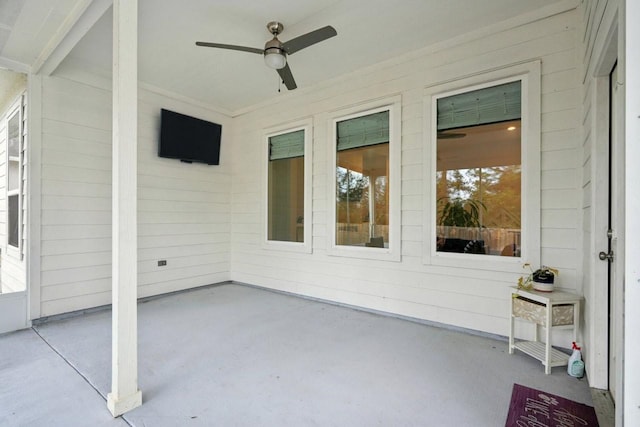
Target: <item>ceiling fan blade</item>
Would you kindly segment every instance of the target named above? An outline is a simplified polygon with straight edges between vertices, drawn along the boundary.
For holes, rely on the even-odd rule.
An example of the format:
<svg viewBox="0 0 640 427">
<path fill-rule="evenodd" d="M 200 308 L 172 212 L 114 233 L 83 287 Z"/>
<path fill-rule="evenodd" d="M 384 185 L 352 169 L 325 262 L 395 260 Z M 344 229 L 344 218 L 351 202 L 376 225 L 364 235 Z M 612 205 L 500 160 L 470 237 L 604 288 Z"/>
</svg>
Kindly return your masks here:
<svg viewBox="0 0 640 427">
<path fill-rule="evenodd" d="M 282 47 L 287 54 L 292 54 L 300 50 L 320 42 L 337 35 L 336 30 L 330 26 L 326 26 L 324 27 L 289 40 L 283 43 Z"/>
<path fill-rule="evenodd" d="M 277 71 L 288 90 L 293 90 L 297 88 L 297 86 L 288 63 L 287 65 L 286 63 L 285 67 L 275 70 Z"/>
<path fill-rule="evenodd" d="M 458 139 L 466 137 L 465 133 L 454 132 L 450 132 L 442 131 L 437 133 L 437 138 L 440 139 Z"/>
<path fill-rule="evenodd" d="M 259 54 L 263 54 L 265 50 L 261 49 L 243 46 L 223 44 L 217 43 L 203 42 L 197 41 L 196 44 L 197 46 L 210 47 L 234 50 L 247 52 Z"/>
</svg>

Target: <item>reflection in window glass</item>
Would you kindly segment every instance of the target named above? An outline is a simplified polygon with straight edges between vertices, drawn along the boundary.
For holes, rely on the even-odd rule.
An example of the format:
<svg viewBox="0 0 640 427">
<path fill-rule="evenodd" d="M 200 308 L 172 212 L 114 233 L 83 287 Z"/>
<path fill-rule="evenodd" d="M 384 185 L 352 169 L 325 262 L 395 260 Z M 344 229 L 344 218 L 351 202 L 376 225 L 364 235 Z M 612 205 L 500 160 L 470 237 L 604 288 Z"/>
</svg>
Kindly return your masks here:
<svg viewBox="0 0 640 427">
<path fill-rule="evenodd" d="M 520 256 L 521 240 L 521 112 L 520 81 L 438 99 L 438 117 L 436 185 L 437 215 L 436 219 L 437 233 L 436 247 L 438 251 L 506 256 Z"/>
<path fill-rule="evenodd" d="M 19 159 L 20 151 L 20 129 L 19 125 L 20 121 L 20 116 L 17 111 L 8 121 L 7 126 L 8 132 L 8 164 L 9 168 L 8 175 L 8 189 L 9 191 L 18 189 L 19 181 L 20 177 L 19 172 L 20 163 Z"/>
<path fill-rule="evenodd" d="M 21 223 L 20 202 L 21 192 L 22 168 L 20 155 L 23 148 L 23 141 L 20 123 L 22 118 L 21 111 L 19 107 L 7 122 L 7 135 L 8 139 L 7 150 L 7 209 L 8 213 L 7 220 L 7 243 L 11 246 L 18 248 L 20 245 L 20 231 Z"/>
<path fill-rule="evenodd" d="M 18 248 L 19 242 L 19 231 L 18 227 L 19 221 L 19 212 L 18 195 L 12 195 L 8 197 L 8 216 L 9 220 L 8 227 L 9 225 L 8 234 L 8 244 Z"/>
<path fill-rule="evenodd" d="M 268 241 L 304 242 L 304 129 L 296 132 L 270 137 L 269 142 L 268 187 Z"/>
<path fill-rule="evenodd" d="M 389 110 L 378 113 L 343 121 L 337 123 L 336 183 L 336 245 L 373 247 L 388 247 L 389 233 Z"/>
</svg>

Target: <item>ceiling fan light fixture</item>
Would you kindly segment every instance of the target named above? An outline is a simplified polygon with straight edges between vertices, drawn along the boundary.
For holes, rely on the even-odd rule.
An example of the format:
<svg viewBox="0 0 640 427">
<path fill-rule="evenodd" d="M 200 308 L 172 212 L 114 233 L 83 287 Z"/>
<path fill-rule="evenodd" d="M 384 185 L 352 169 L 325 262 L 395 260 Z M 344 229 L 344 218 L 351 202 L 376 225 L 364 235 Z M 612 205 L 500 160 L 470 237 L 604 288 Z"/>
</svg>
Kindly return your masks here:
<svg viewBox="0 0 640 427">
<path fill-rule="evenodd" d="M 266 65 L 271 68 L 276 70 L 284 68 L 286 65 L 286 57 L 279 48 L 270 48 L 265 50 L 264 55 L 264 60 Z"/>
</svg>

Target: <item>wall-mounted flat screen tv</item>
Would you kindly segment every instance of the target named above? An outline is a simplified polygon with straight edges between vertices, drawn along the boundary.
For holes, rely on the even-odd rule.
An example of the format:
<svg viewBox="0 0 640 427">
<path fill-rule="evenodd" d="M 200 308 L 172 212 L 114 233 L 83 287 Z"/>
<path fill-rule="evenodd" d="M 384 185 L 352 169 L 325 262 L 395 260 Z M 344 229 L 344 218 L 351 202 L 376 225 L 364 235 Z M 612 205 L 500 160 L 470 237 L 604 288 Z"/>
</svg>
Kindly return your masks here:
<svg viewBox="0 0 640 427">
<path fill-rule="evenodd" d="M 205 163 L 211 165 L 219 165 L 219 160 L 222 125 L 217 124 L 161 108 L 161 124 L 159 148 L 158 155 L 161 157 L 177 159 L 188 163 L 195 162 Z"/>
</svg>

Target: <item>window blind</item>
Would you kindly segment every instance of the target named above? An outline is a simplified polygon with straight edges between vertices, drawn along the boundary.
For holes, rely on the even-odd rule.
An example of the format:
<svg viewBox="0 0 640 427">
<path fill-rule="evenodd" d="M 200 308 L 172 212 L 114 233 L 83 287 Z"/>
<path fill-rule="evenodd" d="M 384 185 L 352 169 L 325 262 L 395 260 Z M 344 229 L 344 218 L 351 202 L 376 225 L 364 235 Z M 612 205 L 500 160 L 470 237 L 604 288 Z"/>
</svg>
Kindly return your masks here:
<svg viewBox="0 0 640 427">
<path fill-rule="evenodd" d="M 389 110 L 343 121 L 337 123 L 337 151 L 344 150 L 389 142 Z"/>
<path fill-rule="evenodd" d="M 437 127 L 438 131 L 513 120 L 521 118 L 521 81 L 516 81 L 509 83 L 460 94 L 438 99 L 437 104 Z"/>
<path fill-rule="evenodd" d="M 269 137 L 269 160 L 276 160 L 290 158 L 300 157 L 304 156 L 304 130 L 301 130 L 293 132 L 287 133 L 271 137 Z"/>
</svg>

